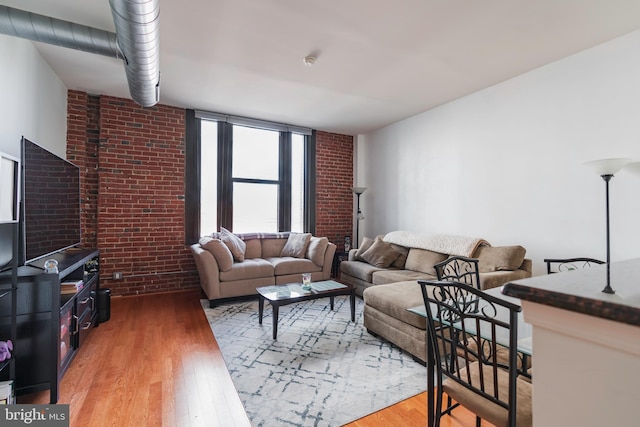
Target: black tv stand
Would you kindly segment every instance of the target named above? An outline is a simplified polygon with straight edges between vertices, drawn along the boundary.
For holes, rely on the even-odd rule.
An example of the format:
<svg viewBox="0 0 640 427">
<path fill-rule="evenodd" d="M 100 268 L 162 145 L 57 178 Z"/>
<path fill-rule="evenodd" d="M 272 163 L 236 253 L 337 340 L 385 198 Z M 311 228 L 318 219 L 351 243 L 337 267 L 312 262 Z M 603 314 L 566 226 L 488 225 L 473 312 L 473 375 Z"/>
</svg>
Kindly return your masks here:
<svg viewBox="0 0 640 427">
<path fill-rule="evenodd" d="M 90 331 L 98 322 L 97 298 L 99 287 L 99 251 L 94 249 L 71 248 L 18 268 L 18 276 L 16 318 L 18 334 L 14 347 L 16 362 L 15 388 L 16 396 L 49 389 L 51 404 L 56 403 L 59 395 L 58 388 L 60 380 Z M 82 288 L 74 293 L 61 293 L 61 283 L 66 281 L 83 282 Z M 59 274 L 48 274 L 43 272 L 44 264 L 49 259 L 57 259 Z M 0 334 L 7 325 L 2 310 L 0 310 Z M 0 281 L 6 280 L 7 272 L 0 274 Z"/>
</svg>

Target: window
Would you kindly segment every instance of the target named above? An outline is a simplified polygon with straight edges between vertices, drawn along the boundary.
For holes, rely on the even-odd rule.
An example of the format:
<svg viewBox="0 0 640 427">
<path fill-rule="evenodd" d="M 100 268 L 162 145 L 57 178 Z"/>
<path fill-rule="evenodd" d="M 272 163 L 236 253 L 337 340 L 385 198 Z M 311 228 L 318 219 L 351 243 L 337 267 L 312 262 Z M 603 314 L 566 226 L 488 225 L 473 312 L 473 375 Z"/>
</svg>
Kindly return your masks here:
<svg viewBox="0 0 640 427">
<path fill-rule="evenodd" d="M 233 204 L 232 225 L 234 232 L 278 232 L 278 198 L 280 183 L 279 165 L 280 153 L 280 136 L 279 132 L 269 130 L 233 125 L 232 130 L 232 160 Z"/>
<path fill-rule="evenodd" d="M 218 231 L 221 226 L 238 233 L 247 232 L 276 232 L 280 231 L 315 232 L 315 148 L 313 144 L 314 136 L 309 130 L 271 123 L 187 110 L 185 220 L 187 243 L 194 243 L 199 237 Z"/>
</svg>

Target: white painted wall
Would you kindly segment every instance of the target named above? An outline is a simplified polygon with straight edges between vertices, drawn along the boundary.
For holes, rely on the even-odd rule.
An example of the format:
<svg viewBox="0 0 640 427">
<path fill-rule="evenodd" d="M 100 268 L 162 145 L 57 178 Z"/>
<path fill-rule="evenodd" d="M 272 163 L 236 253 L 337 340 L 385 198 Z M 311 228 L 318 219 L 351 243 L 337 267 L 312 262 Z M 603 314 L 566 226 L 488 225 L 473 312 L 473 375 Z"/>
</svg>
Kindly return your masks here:
<svg viewBox="0 0 640 427">
<path fill-rule="evenodd" d="M 544 257 L 583 256 L 605 259 L 605 185 L 603 180 L 582 164 L 590 160 L 614 157 L 629 157 L 640 162 L 640 30 L 371 133 L 358 136 L 356 185 L 368 187 L 360 202 L 366 218 L 360 225 L 360 238 L 399 229 L 418 232 L 456 234 L 483 237 L 494 245 L 522 244 L 534 262 L 534 273 L 542 273 Z M 611 256 L 613 261 L 640 256 L 640 169 L 634 165 L 615 175 L 610 184 L 611 221 Z"/>
<path fill-rule="evenodd" d="M 0 35 L 0 118 L 0 151 L 19 157 L 21 136 L 24 136 L 48 149 L 61 157 L 66 158 L 67 89 L 36 49 L 32 42 L 14 37 Z"/>
</svg>

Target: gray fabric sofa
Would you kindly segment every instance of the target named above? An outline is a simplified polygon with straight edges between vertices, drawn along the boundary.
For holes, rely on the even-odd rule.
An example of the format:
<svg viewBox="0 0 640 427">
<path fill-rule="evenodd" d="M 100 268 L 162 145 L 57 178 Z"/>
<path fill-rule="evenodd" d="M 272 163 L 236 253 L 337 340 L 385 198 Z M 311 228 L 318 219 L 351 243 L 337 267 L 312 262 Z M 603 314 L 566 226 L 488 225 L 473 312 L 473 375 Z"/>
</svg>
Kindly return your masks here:
<svg viewBox="0 0 640 427">
<path fill-rule="evenodd" d="M 310 273 L 312 281 L 327 280 L 330 276 L 336 246 L 325 237 L 314 237 L 307 233 L 239 234 L 233 236 L 237 238 L 234 242 L 225 241 L 225 237 L 221 232 L 201 239 L 200 242 L 192 245 L 191 250 L 198 270 L 201 286 L 210 302 L 211 307 L 225 301 L 239 297 L 257 294 L 256 288 L 270 285 L 300 282 L 302 273 Z M 243 242 L 245 248 L 240 251 Z"/>
<path fill-rule="evenodd" d="M 423 299 L 417 279 L 435 280 L 436 276 L 434 265 L 445 260 L 451 255 L 457 255 L 477 258 L 479 262 L 480 288 L 487 289 L 500 286 L 509 281 L 532 276 L 532 261 L 525 258 L 525 249 L 520 246 L 493 247 L 486 240 L 456 236 L 421 236 L 403 232 L 393 232 L 375 239 L 365 239 L 358 250 L 350 250 L 349 259 L 340 264 L 340 281 L 354 285 L 364 300 L 364 325 L 369 332 L 390 342 L 410 354 L 421 363 L 426 362 L 426 323 L 423 317 L 407 310 L 412 307 L 423 305 Z M 373 255 L 365 253 L 375 246 L 382 247 Z M 389 260 L 394 257 L 393 253 L 385 258 L 385 252 L 398 252 L 397 259 Z"/>
</svg>

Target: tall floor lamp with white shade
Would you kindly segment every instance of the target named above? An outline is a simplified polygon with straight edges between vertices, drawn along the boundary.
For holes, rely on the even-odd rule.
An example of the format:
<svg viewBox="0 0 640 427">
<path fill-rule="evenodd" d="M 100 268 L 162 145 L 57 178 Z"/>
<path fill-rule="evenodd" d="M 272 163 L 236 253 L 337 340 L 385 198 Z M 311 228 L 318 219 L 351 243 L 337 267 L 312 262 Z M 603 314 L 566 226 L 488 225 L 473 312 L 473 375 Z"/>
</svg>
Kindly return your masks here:
<svg viewBox="0 0 640 427">
<path fill-rule="evenodd" d="M 631 159 L 627 158 L 610 158 L 608 159 L 596 160 L 584 163 L 584 165 L 592 168 L 596 173 L 600 175 L 605 182 L 606 192 L 606 262 L 606 285 L 602 292 L 612 294 L 616 291 L 611 287 L 610 280 L 610 226 L 609 203 L 609 182 L 613 176 L 623 168 L 627 164 L 631 162 Z"/>
<path fill-rule="evenodd" d="M 356 226 L 356 231 L 355 248 L 359 248 L 359 222 L 365 219 L 364 215 L 361 210 L 360 205 L 360 196 L 364 193 L 367 188 L 365 187 L 353 187 L 352 190 L 355 195 L 356 195 L 357 199 L 357 203 Z"/>
</svg>

